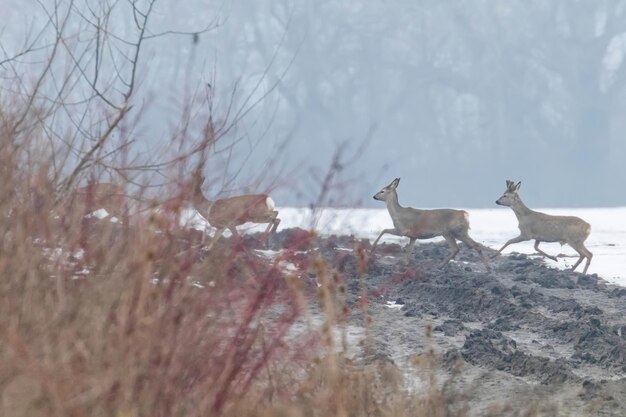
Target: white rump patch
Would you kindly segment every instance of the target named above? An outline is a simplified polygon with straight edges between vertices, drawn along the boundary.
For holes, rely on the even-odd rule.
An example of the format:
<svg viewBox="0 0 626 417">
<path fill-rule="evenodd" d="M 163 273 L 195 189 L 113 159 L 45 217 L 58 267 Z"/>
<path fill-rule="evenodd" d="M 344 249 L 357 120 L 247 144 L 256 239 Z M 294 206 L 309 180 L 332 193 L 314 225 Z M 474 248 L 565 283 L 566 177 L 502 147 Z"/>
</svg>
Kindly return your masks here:
<svg viewBox="0 0 626 417">
<path fill-rule="evenodd" d="M 274 210 L 275 208 L 275 204 L 272 198 L 268 196 L 266 200 L 266 204 L 269 210 Z"/>
</svg>

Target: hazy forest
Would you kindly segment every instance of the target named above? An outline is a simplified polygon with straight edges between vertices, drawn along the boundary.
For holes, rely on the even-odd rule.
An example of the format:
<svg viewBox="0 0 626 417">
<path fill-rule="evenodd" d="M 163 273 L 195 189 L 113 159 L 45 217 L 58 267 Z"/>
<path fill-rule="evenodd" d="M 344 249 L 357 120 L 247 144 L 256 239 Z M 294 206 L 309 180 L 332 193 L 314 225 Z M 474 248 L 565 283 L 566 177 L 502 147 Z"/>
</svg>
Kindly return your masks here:
<svg viewBox="0 0 626 417">
<path fill-rule="evenodd" d="M 626 101 L 626 0 L 394 0 L 0 0 L 0 417 L 323 417 L 626 416 L 626 298 L 624 208 Z M 460 208 L 469 210 L 414 210 L 399 205 Z M 527 207 L 559 210 L 545 215 Z"/>
<path fill-rule="evenodd" d="M 328 198 L 327 205 L 373 204 L 369 196 L 384 182 L 396 176 L 411 179 L 412 186 L 403 193 L 406 200 L 424 206 L 490 207 L 504 177 L 524 180 L 529 197 L 535 206 L 611 206 L 624 204 L 624 197 L 614 192 L 626 178 L 623 161 L 626 150 L 624 137 L 626 26 L 626 1 L 604 0 L 590 2 L 513 0 L 503 2 L 354 0 L 348 1 L 265 0 L 220 2 L 191 0 L 157 4 L 150 21 L 150 34 L 171 33 L 150 39 L 142 46 L 137 76 L 141 84 L 133 94 L 134 115 L 141 107 L 142 117 L 132 135 L 150 153 L 165 146 L 181 117 L 182 103 L 211 86 L 216 114 L 224 118 L 230 104 L 246 107 L 246 114 L 228 134 L 238 145 L 236 152 L 214 169 L 233 178 L 225 192 L 252 184 L 275 189 L 280 205 L 310 205 L 337 149 L 342 150 L 342 174 L 336 180 L 342 190 Z M 40 48 L 53 33 L 34 39 L 46 17 L 37 1 L 2 0 L 2 61 L 30 42 Z M 90 26 L 75 15 L 65 30 L 81 53 L 95 47 Z M 118 6 L 106 25 L 117 34 L 132 34 L 134 21 Z M 99 64 L 104 75 L 116 64 L 104 53 Z M 110 48 L 128 51 L 122 40 L 105 36 Z M 19 72 L 33 66 L 27 58 L 14 69 Z M 68 59 L 62 50 L 58 52 L 59 67 Z M 115 84 L 116 80 L 100 77 L 99 82 Z M 75 2 L 98 7 L 99 2 Z"/>
</svg>

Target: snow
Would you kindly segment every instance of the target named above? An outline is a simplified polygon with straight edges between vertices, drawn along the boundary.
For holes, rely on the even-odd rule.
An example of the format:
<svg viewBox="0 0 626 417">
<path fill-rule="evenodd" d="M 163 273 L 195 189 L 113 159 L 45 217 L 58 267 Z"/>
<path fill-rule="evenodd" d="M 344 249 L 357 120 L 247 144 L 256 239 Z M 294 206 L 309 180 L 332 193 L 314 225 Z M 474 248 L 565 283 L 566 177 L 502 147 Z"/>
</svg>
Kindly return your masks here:
<svg viewBox="0 0 626 417">
<path fill-rule="evenodd" d="M 180 224 L 182 227 L 186 227 L 197 230 L 204 231 L 208 224 L 206 220 L 194 209 L 185 209 L 181 211 Z M 158 212 L 159 210 L 155 210 Z"/>
<path fill-rule="evenodd" d="M 273 250 L 268 250 L 256 249 L 255 252 L 264 257 L 269 258 L 276 258 L 281 252 Z"/>
<path fill-rule="evenodd" d="M 84 216 L 87 218 L 89 218 L 94 217 L 101 220 L 108 217 L 110 215 L 109 214 L 106 209 L 101 208 L 99 209 L 94 211 Z"/>
<path fill-rule="evenodd" d="M 292 273 L 298 272 L 301 270 L 293 263 L 279 258 L 283 251 L 265 250 L 256 249 L 254 252 L 264 257 L 264 258 L 278 260 L 276 266 L 285 272 Z"/>
<path fill-rule="evenodd" d="M 207 234 L 212 237 L 216 234 L 216 229 L 209 225 L 208 221 L 193 208 L 182 209 L 179 221 L 180 226 L 197 230 L 201 231 Z M 230 237 L 231 233 L 228 229 L 223 232 L 223 237 Z"/>
<path fill-rule="evenodd" d="M 398 304 L 394 301 L 387 301 L 385 305 L 388 308 L 392 309 L 396 309 L 401 310 L 404 305 L 402 304 Z"/>
<path fill-rule="evenodd" d="M 112 223 L 120 223 L 120 219 L 114 216 L 111 216 L 109 212 L 105 209 L 103 207 L 85 215 L 84 217 L 87 218 L 96 218 L 100 220 L 106 219 L 108 216 L 108 220 Z"/>
<path fill-rule="evenodd" d="M 300 270 L 299 269 L 296 265 L 292 263 L 287 261 L 282 260 L 278 262 L 278 266 L 279 268 L 286 272 L 297 272 Z"/>
<path fill-rule="evenodd" d="M 575 215 L 592 224 L 592 231 L 586 243 L 594 255 L 588 272 L 597 274 L 609 282 L 626 286 L 626 207 L 619 208 L 557 209 L 536 209 L 551 214 Z M 313 211 L 309 209 L 283 207 L 278 209 L 281 224 L 278 230 L 296 227 L 310 229 L 313 225 L 317 232 L 323 235 L 340 234 L 352 234 L 360 238 L 375 239 L 382 229 L 392 227 L 392 222 L 386 209 L 327 209 Z M 511 210 L 506 208 L 466 209 L 470 213 L 471 235 L 475 240 L 491 248 L 498 249 L 509 239 L 518 235 L 517 220 Z M 571 267 L 577 259 L 576 251 L 566 245 L 562 247 L 557 243 L 542 243 L 541 248 L 547 253 L 556 255 L 561 253 L 572 257 L 559 258 L 557 262 L 543 258 L 548 266 L 565 269 Z M 504 250 L 504 254 L 515 252 L 535 255 L 534 240 L 511 245 Z M 262 232 L 267 225 L 245 225 L 238 228 L 243 233 Z M 403 244 L 407 242 L 406 238 L 385 235 L 381 242 L 398 242 Z M 443 240 L 437 237 L 434 241 Z M 268 252 L 268 256 L 275 255 Z M 580 265 L 578 271 L 582 271 Z"/>
<path fill-rule="evenodd" d="M 595 273 L 609 282 L 626 286 L 626 207 L 618 208 L 552 209 L 536 209 L 549 214 L 572 215 L 580 217 L 592 225 L 592 232 L 585 244 L 594 255 L 588 273 Z M 348 209 L 327 209 L 313 210 L 304 208 L 278 207 L 281 225 L 278 230 L 296 227 L 307 229 L 313 228 L 322 235 L 340 234 L 351 234 L 359 238 L 375 239 L 382 229 L 393 227 L 390 217 L 386 209 L 366 209 L 362 208 Z M 509 239 L 518 235 L 517 220 L 511 210 L 506 208 L 466 209 L 470 213 L 471 235 L 476 241 L 497 250 Z M 562 254 L 567 256 L 554 261 L 542 257 L 548 266 L 564 269 L 572 267 L 577 259 L 577 253 L 566 244 L 562 247 L 557 243 L 542 243 L 541 248 L 547 253 L 555 255 Z M 214 234 L 214 230 L 193 208 L 183 212 L 181 222 L 185 225 Z M 535 254 L 534 240 L 511 245 L 502 253 L 517 253 Z M 264 232 L 266 224 L 246 224 L 237 228 L 241 233 Z M 380 242 L 394 242 L 405 244 L 408 239 L 388 235 L 384 235 Z M 269 258 L 274 258 L 279 254 L 274 251 L 259 251 L 258 253 Z M 291 270 L 293 266 L 285 264 L 279 265 L 286 270 Z M 583 271 L 580 265 L 577 271 Z M 443 240 L 435 237 L 434 241 Z M 227 230 L 224 235 L 228 237 Z"/>
</svg>

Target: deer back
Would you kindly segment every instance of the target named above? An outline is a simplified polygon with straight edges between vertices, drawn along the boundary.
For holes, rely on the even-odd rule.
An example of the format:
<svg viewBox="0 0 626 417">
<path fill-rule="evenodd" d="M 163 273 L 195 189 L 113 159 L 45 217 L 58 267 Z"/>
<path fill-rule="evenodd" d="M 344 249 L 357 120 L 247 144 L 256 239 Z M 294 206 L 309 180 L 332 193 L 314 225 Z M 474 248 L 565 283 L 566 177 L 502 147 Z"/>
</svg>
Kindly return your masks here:
<svg viewBox="0 0 626 417">
<path fill-rule="evenodd" d="M 257 194 L 255 195 L 246 195 L 217 200 L 211 203 L 208 214 L 208 220 L 211 225 L 215 227 L 226 227 L 243 224 L 247 222 L 260 223 L 270 222 L 275 216 L 274 205 L 272 199 L 268 196 L 264 194 Z"/>
<path fill-rule="evenodd" d="M 400 210 L 397 215 L 392 217 L 395 227 L 407 235 L 412 237 L 423 238 L 439 236 L 447 234 L 455 235 L 461 233 L 469 228 L 468 213 L 462 210 L 445 209 L 419 210 L 407 207 Z"/>
<path fill-rule="evenodd" d="M 572 216 L 563 216 L 551 215 L 539 212 L 532 212 L 526 216 L 519 218 L 519 227 L 522 234 L 534 239 L 547 242 L 559 242 L 563 243 L 576 242 L 583 242 L 589 235 L 591 231 L 591 225 L 578 217 Z"/>
</svg>

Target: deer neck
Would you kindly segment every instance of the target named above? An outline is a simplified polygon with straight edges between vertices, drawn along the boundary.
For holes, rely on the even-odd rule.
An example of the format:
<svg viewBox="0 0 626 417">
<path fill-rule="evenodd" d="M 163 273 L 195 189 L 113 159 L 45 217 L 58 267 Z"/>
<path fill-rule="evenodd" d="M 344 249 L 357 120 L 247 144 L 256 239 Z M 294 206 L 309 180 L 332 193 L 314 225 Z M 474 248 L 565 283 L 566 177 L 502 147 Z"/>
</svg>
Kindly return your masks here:
<svg viewBox="0 0 626 417">
<path fill-rule="evenodd" d="M 207 199 L 206 199 L 202 193 L 194 195 L 193 202 L 194 207 L 204 215 L 209 213 L 210 210 L 214 203 L 215 202 Z"/>
<path fill-rule="evenodd" d="M 534 212 L 526 206 L 521 199 L 522 198 L 517 197 L 519 198 L 515 199 L 511 207 L 519 221 L 521 221 L 521 219 L 526 217 L 532 213 Z"/>
<path fill-rule="evenodd" d="M 391 217 L 394 221 L 399 217 L 399 214 L 402 208 L 403 207 L 399 204 L 397 192 L 393 191 L 393 193 L 386 200 L 386 205 Z"/>
</svg>

